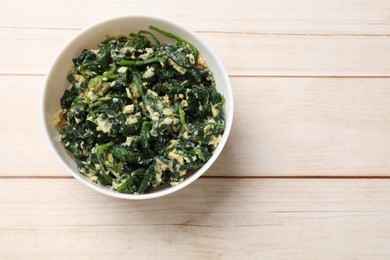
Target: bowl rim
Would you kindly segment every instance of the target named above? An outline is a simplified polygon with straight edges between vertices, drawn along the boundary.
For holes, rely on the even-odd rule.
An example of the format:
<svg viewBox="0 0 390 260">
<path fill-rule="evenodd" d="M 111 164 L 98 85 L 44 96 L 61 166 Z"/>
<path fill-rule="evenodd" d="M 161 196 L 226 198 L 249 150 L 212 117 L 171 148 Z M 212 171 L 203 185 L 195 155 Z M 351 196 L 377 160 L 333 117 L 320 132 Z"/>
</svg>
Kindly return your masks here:
<svg viewBox="0 0 390 260">
<path fill-rule="evenodd" d="M 61 47 L 50 64 L 46 74 L 41 95 L 41 107 L 40 111 L 41 117 L 41 125 L 44 130 L 44 135 L 52 153 L 69 174 L 88 187 L 98 192 L 112 197 L 124 199 L 137 200 L 149 199 L 161 197 L 168 195 L 182 189 L 192 183 L 207 171 L 220 155 L 227 141 L 230 134 L 233 122 L 234 105 L 233 102 L 233 93 L 230 81 L 227 72 L 219 58 L 208 43 L 193 31 L 178 23 L 170 19 L 164 17 L 153 15 L 136 13 L 138 14 L 127 14 L 112 16 L 98 21 L 86 27 L 77 33 Z M 132 19 L 141 19 L 146 19 L 157 20 L 176 28 L 186 33 L 199 42 L 208 50 L 212 60 L 216 63 L 216 67 L 221 69 L 220 73 L 223 79 L 227 84 L 225 98 L 229 102 L 229 106 L 225 106 L 225 120 L 226 126 L 221 141 L 213 152 L 211 157 L 201 168 L 197 170 L 177 186 L 170 186 L 166 188 L 148 193 L 142 194 L 131 194 L 121 193 L 98 185 L 92 182 L 78 172 L 76 172 L 67 164 L 62 159 L 54 145 L 49 132 L 45 115 L 47 94 L 50 75 L 54 72 L 55 66 L 60 60 L 61 54 L 83 35 L 107 23 L 115 22 L 115 20 Z"/>
</svg>

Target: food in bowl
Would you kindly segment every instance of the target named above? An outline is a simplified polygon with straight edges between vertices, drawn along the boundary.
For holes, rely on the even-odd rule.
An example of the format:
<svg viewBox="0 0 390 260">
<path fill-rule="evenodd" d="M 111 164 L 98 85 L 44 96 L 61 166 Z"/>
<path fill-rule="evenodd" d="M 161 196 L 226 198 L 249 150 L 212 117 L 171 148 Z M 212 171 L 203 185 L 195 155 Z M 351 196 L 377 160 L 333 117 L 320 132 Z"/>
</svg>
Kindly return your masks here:
<svg viewBox="0 0 390 260">
<path fill-rule="evenodd" d="M 67 78 L 70 84 L 60 100 L 61 108 L 54 116 L 54 123 L 60 130 L 60 137 L 67 150 L 71 152 L 77 163 L 79 172 L 98 185 L 123 193 L 136 194 L 146 193 L 168 184 L 175 186 L 180 184 L 188 173 L 202 167 L 209 159 L 220 142 L 226 126 L 224 111 L 225 98 L 217 91 L 213 75 L 198 50 L 190 43 L 169 32 L 150 26 L 151 30 L 176 40 L 175 44 L 160 43 L 152 32 L 142 30 L 129 36 L 120 36 L 110 37 L 99 44 L 97 49 L 83 51 L 77 58 L 73 59 L 74 66 Z"/>
</svg>

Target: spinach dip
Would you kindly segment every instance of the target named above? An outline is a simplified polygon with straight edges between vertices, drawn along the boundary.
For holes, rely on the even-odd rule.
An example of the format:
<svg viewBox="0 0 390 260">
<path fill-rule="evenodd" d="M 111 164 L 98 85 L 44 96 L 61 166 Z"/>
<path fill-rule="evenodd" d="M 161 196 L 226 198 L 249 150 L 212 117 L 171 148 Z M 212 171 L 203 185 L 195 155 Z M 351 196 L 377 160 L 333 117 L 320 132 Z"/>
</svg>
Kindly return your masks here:
<svg viewBox="0 0 390 260">
<path fill-rule="evenodd" d="M 192 44 L 166 31 L 150 26 L 151 30 L 176 40 L 176 44 L 163 44 L 149 31 L 141 31 L 125 36 L 111 37 L 100 43 L 97 49 L 82 51 L 81 55 L 73 60 L 74 66 L 66 79 L 70 82 L 61 99 L 61 110 L 54 115 L 54 123 L 60 130 L 60 138 L 66 148 L 75 158 L 80 173 L 98 185 L 123 193 L 138 194 L 149 192 L 163 185 L 179 185 L 190 172 L 199 169 L 210 157 L 220 141 L 225 128 L 224 107 L 224 98 L 216 89 L 212 74 L 203 58 Z"/>
</svg>

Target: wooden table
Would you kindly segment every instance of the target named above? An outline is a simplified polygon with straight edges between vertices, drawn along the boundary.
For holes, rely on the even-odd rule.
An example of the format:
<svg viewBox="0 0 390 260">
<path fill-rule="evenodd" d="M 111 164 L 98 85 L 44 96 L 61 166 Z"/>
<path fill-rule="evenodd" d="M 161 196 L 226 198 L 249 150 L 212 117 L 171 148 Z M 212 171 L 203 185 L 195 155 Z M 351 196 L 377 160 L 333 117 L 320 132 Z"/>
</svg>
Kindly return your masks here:
<svg viewBox="0 0 390 260">
<path fill-rule="evenodd" d="M 308 1 L 304 0 L 178 1 L 86 1 L 72 0 L 8 1 L 2 0 L 0 12 L 0 123 L 0 258 L 89 258 L 146 259 L 152 258 L 233 259 L 283 258 L 306 259 L 332 258 L 351 259 L 390 258 L 390 0 L 360 0 Z M 144 13 L 161 15 L 179 22 L 197 32 L 215 49 L 229 73 L 235 97 L 235 118 L 231 136 L 222 155 L 206 174 L 184 190 L 160 199 L 144 201 L 128 201 L 107 197 L 87 188 L 71 177 L 59 164 L 48 149 L 40 122 L 40 107 L 42 86 L 49 64 L 64 43 L 83 28 L 103 18 L 124 13 Z"/>
</svg>

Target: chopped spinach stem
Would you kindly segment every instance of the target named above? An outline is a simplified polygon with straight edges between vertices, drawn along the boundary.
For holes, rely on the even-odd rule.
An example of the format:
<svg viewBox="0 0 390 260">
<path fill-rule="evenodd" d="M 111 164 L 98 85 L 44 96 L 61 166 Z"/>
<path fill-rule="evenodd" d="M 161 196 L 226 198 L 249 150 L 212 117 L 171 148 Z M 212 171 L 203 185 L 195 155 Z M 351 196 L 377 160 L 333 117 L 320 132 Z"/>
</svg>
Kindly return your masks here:
<svg viewBox="0 0 390 260">
<path fill-rule="evenodd" d="M 134 194 L 148 193 L 165 184 L 173 186 L 180 184 L 189 172 L 199 169 L 210 159 L 215 149 L 221 141 L 225 129 L 224 98 L 217 90 L 213 76 L 204 60 L 198 58 L 198 51 L 192 44 L 173 34 L 151 26 L 150 29 L 175 40 L 177 44 L 167 44 L 159 41 L 153 33 L 142 30 L 129 36 L 121 36 L 111 37 L 100 43 L 95 50 L 84 50 L 79 57 L 73 59 L 74 67 L 67 77 L 70 85 L 65 91 L 60 101 L 61 109 L 54 116 L 53 121 L 59 130 L 61 139 L 65 147 L 74 157 L 80 173 L 96 184 L 121 193 Z"/>
<path fill-rule="evenodd" d="M 168 60 L 168 57 L 166 56 L 162 56 L 160 57 L 156 57 L 145 60 L 122 60 L 118 62 L 119 65 L 136 66 L 140 66 L 152 63 L 159 62 L 164 62 Z"/>
<path fill-rule="evenodd" d="M 142 34 L 146 34 L 150 36 L 154 41 L 157 47 L 161 47 L 161 45 L 159 41 L 155 36 L 154 34 L 148 31 L 140 30 L 139 32 Z"/>
<path fill-rule="evenodd" d="M 197 49 L 190 43 L 179 37 L 171 33 L 158 28 L 153 26 L 149 26 L 150 29 L 160 33 L 170 38 L 174 39 L 180 43 L 188 45 L 193 51 L 194 53 L 195 58 L 197 58 L 199 53 Z"/>
<path fill-rule="evenodd" d="M 190 131 L 187 124 L 185 117 L 185 113 L 181 104 L 180 104 L 178 108 L 179 112 L 180 120 L 183 127 L 187 132 L 191 132 Z"/>
</svg>

